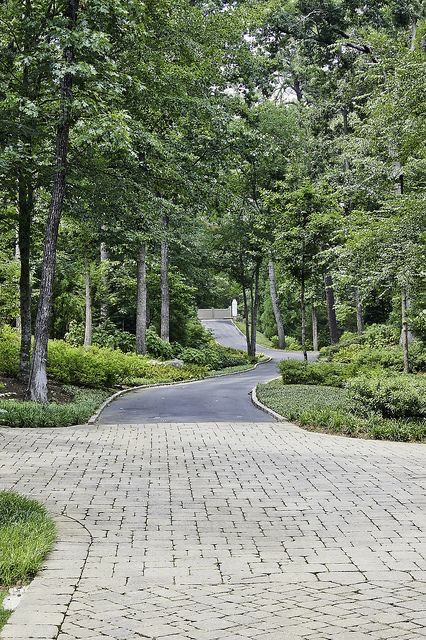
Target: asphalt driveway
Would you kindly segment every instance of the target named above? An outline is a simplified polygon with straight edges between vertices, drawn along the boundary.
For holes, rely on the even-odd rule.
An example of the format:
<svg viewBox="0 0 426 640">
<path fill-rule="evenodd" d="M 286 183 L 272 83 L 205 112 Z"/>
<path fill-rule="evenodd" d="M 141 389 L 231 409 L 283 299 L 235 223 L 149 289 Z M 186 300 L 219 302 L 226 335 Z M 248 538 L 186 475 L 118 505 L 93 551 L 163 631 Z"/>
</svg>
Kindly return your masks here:
<svg viewBox="0 0 426 640">
<path fill-rule="evenodd" d="M 192 423 L 197 422 L 245 422 L 274 421 L 272 417 L 262 412 L 251 403 L 250 392 L 257 383 L 267 381 L 277 375 L 277 363 L 283 359 L 302 359 L 303 355 L 299 352 L 288 352 L 272 349 L 266 349 L 258 345 L 258 351 L 272 358 L 270 362 L 260 364 L 253 370 L 236 375 L 223 376 L 190 383 L 133 391 L 118 398 L 103 411 L 99 419 L 100 424 Z M 202 323 L 213 332 L 217 341 L 224 345 L 245 350 L 245 338 L 236 328 L 232 322 L 227 320 L 213 320 Z"/>
</svg>

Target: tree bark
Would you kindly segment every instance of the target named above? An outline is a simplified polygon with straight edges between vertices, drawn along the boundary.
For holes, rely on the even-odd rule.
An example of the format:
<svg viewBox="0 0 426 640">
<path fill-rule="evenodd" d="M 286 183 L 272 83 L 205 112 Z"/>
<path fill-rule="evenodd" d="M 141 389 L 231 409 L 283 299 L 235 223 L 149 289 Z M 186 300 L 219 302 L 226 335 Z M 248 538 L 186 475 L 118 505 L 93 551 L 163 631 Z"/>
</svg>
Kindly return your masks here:
<svg viewBox="0 0 426 640">
<path fill-rule="evenodd" d="M 56 133 L 55 156 L 55 167 L 49 211 L 44 240 L 43 262 L 40 286 L 40 296 L 36 320 L 34 350 L 31 365 L 27 395 L 33 400 L 39 402 L 47 402 L 48 398 L 47 377 L 47 352 L 53 289 L 53 283 L 56 261 L 57 240 L 65 193 L 71 112 L 73 76 L 71 72 L 66 72 L 61 82 L 60 91 L 61 109 Z M 65 17 L 68 21 L 68 30 L 73 31 L 76 26 L 79 0 L 68 0 L 65 10 Z M 67 46 L 64 51 L 64 59 L 68 67 L 74 60 L 74 52 L 72 46 Z"/>
<path fill-rule="evenodd" d="M 312 334 L 313 348 L 314 352 L 319 350 L 318 334 L 318 320 L 316 307 L 313 303 L 312 310 Z"/>
<path fill-rule="evenodd" d="M 169 252 L 169 246 L 167 234 L 168 224 L 168 220 L 167 216 L 164 216 L 163 221 L 163 226 L 164 234 L 161 243 L 161 264 L 160 268 L 161 274 L 161 326 L 160 334 L 162 339 L 169 342 L 170 338 L 169 332 L 170 328 L 170 303 L 169 280 L 168 274 Z"/>
<path fill-rule="evenodd" d="M 146 271 L 146 248 L 144 244 L 141 244 L 139 248 L 137 259 L 137 293 L 136 316 L 136 352 L 141 355 L 146 354 L 146 340 L 147 318 L 147 294 Z"/>
<path fill-rule="evenodd" d="M 245 329 L 247 349 L 247 353 L 249 356 L 251 346 L 250 329 L 249 308 L 247 296 L 247 291 L 245 286 L 243 285 L 242 289 L 243 293 L 244 318 L 245 324 Z"/>
<path fill-rule="evenodd" d="M 108 304 L 108 299 L 109 287 L 107 269 L 109 258 L 109 253 L 106 244 L 103 240 L 100 245 L 100 258 L 101 268 L 102 290 L 102 297 L 100 305 L 100 317 L 101 321 L 107 321 L 109 313 Z"/>
<path fill-rule="evenodd" d="M 19 291 L 20 299 L 20 318 L 19 322 L 20 334 L 20 348 L 19 379 L 27 384 L 29 379 L 30 371 L 31 345 L 31 286 L 30 263 L 31 233 L 31 226 L 34 208 L 34 186 L 32 180 L 25 167 L 21 167 L 18 174 L 18 209 L 19 215 L 18 242 L 20 265 Z M 20 126 L 20 140 L 30 157 L 32 151 L 31 128 L 28 124 L 27 120 L 23 114 Z M 29 71 L 28 64 L 24 63 L 22 79 L 22 96 L 29 99 L 34 99 L 33 91 L 34 87 L 30 87 Z M 28 30 L 24 44 L 24 57 L 29 56 L 33 46 L 33 38 Z M 32 12 L 31 1 L 25 0 L 25 17 L 29 25 Z"/>
<path fill-rule="evenodd" d="M 92 306 L 91 285 L 90 272 L 88 266 L 85 275 L 85 326 L 84 343 L 84 347 L 87 348 L 92 345 L 92 331 L 93 327 L 92 322 Z"/>
<path fill-rule="evenodd" d="M 404 286 L 401 292 L 401 305 L 402 327 L 401 339 L 403 351 L 404 372 L 409 374 L 410 370 L 409 349 L 409 341 L 410 343 L 409 334 L 408 321 L 407 314 L 409 306 L 408 287 Z"/>
<path fill-rule="evenodd" d="M 278 340 L 278 345 L 280 349 L 285 349 L 285 336 L 284 325 L 283 321 L 277 293 L 276 284 L 275 267 L 272 258 L 270 258 L 268 267 L 269 273 L 269 277 L 270 293 L 274 315 L 277 328 Z"/>
<path fill-rule="evenodd" d="M 252 292 L 251 305 L 251 332 L 250 341 L 249 356 L 255 359 L 256 353 L 257 322 L 260 299 L 259 290 L 259 286 L 260 264 L 256 264 L 254 274 L 254 292 Z"/>
<path fill-rule="evenodd" d="M 331 344 L 336 344 L 339 340 L 339 332 L 338 328 L 336 315 L 335 310 L 335 300 L 334 296 L 333 283 L 331 275 L 327 274 L 325 277 L 325 289 L 326 293 L 327 313 L 328 323 L 330 335 Z"/>
<path fill-rule="evenodd" d="M 363 311 L 363 307 L 360 295 L 359 287 L 355 287 L 355 292 L 356 316 L 357 326 L 357 331 L 358 335 L 362 335 L 364 328 Z"/>
<path fill-rule="evenodd" d="M 308 358 L 306 346 L 306 312 L 305 289 L 305 278 L 304 257 L 302 258 L 301 286 L 300 307 L 301 305 L 301 336 L 302 346 L 304 361 L 307 362 Z M 303 256 L 304 256 L 304 248 L 303 250 Z"/>
<path fill-rule="evenodd" d="M 20 255 L 19 242 L 19 238 L 17 234 L 15 242 L 15 260 L 19 267 L 20 269 Z M 17 330 L 20 335 L 21 331 L 21 316 L 19 311 L 15 319 L 16 327 Z M 18 296 L 19 294 L 19 285 L 18 287 Z"/>
</svg>

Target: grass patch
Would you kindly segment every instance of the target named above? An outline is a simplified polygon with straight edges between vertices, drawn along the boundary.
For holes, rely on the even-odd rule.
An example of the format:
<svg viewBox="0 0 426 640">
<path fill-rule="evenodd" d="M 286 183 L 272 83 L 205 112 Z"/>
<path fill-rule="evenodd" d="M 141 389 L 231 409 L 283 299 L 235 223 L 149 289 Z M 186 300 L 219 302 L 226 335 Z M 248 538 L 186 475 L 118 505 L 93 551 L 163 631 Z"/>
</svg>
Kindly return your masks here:
<svg viewBox="0 0 426 640">
<path fill-rule="evenodd" d="M 426 440 L 426 421 L 403 419 L 388 419 L 371 412 L 366 418 L 352 413 L 349 392 L 345 389 L 325 386 L 305 385 L 284 385 L 280 379 L 264 384 L 258 385 L 257 390 L 258 397 L 261 402 L 278 413 L 295 422 L 306 429 L 349 436 L 398 441 L 416 441 L 420 442 Z"/>
<path fill-rule="evenodd" d="M 27 583 L 37 573 L 44 559 L 51 548 L 55 539 L 55 524 L 43 506 L 34 500 L 3 490 L 0 494 L 0 584 L 5 587 Z"/>
<path fill-rule="evenodd" d="M 305 411 L 310 409 L 314 406 L 324 408 L 322 407 L 344 408 L 348 400 L 348 395 L 346 390 L 328 386 L 300 385 L 283 385 L 281 379 L 277 379 L 265 384 L 258 385 L 257 390 L 257 395 L 260 401 L 266 405 L 290 420 L 298 420 L 301 414 Z"/>
<path fill-rule="evenodd" d="M 1 591 L 0 589 L 0 631 L 2 628 L 6 623 L 12 612 L 4 610 L 2 605 L 5 598 L 8 594 L 8 592 L 6 591 Z"/>
<path fill-rule="evenodd" d="M 1 491 L 0 498 L 0 629 L 4 626 L 11 613 L 3 609 L 2 604 L 8 592 L 5 588 L 22 585 L 30 581 L 41 567 L 43 561 L 54 543 L 56 531 L 54 523 L 43 506 L 35 501 L 11 492 Z"/>
<path fill-rule="evenodd" d="M 62 427 L 85 423 L 107 397 L 112 393 L 108 390 L 76 389 L 74 393 L 74 397 L 71 402 L 64 404 L 55 403 L 41 404 L 33 402 L 23 402 L 15 400 L 8 400 L 0 401 L 0 424 L 4 426 L 25 428 L 42 427 Z"/>
</svg>

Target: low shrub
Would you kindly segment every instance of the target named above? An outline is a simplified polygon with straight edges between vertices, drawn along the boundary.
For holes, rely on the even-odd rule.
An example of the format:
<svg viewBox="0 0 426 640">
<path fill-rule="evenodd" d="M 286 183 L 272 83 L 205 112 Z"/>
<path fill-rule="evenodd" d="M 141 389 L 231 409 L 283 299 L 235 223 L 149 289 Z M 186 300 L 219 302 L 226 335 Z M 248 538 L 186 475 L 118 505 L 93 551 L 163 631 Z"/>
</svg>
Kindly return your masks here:
<svg viewBox="0 0 426 640">
<path fill-rule="evenodd" d="M 306 363 L 302 361 L 288 360 L 280 362 L 278 368 L 281 373 L 283 384 L 287 385 L 292 384 L 306 384 L 332 386 L 343 386 L 346 381 L 354 374 L 354 368 L 350 365 L 346 365 L 338 363 L 319 362 L 313 363 Z"/>
<path fill-rule="evenodd" d="M 266 405 L 290 420 L 296 421 L 306 429 L 317 430 L 355 437 L 362 437 L 402 441 L 424 441 L 426 437 L 426 421 L 421 419 L 393 419 L 385 418 L 378 414 L 369 413 L 362 415 L 353 413 L 348 389 L 322 386 L 306 385 L 283 385 L 279 379 L 265 384 L 258 385 L 257 392 L 259 399 Z"/>
<path fill-rule="evenodd" d="M 238 366 L 249 362 L 249 358 L 244 352 L 230 348 L 224 347 L 212 341 L 209 346 L 203 349 L 186 348 L 182 349 L 179 356 L 184 362 L 208 367 L 211 370 L 218 370 L 230 367 Z"/>
<path fill-rule="evenodd" d="M 0 496 L 0 585 L 9 586 L 28 581 L 34 576 L 39 569 L 46 555 L 52 547 L 55 537 L 55 525 L 43 506 L 35 501 L 11 492 L 1 491 Z"/>
<path fill-rule="evenodd" d="M 133 354 L 125 354 L 118 350 L 93 346 L 87 350 L 82 347 L 73 347 L 61 340 L 50 340 L 48 348 L 48 375 L 57 380 L 69 384 L 92 387 L 110 387 L 120 383 L 124 383 L 129 378 L 143 373 L 144 368 L 147 364 L 147 359 Z"/>
<path fill-rule="evenodd" d="M 204 366 L 192 364 L 188 364 L 183 367 L 176 367 L 163 364 L 153 364 L 145 369 L 145 375 L 132 378 L 128 381 L 128 384 L 135 385 L 140 385 L 158 383 L 178 382 L 183 381 L 204 378 L 208 373 L 208 368 Z"/>
<path fill-rule="evenodd" d="M 403 370 L 403 359 L 402 348 L 398 347 L 387 347 L 375 348 L 363 345 L 353 344 L 338 351 L 332 358 L 332 362 L 351 363 L 355 368 L 359 369 L 363 368 L 376 369 L 382 368 L 391 370 L 397 372 Z"/>
<path fill-rule="evenodd" d="M 213 349 L 209 348 L 202 349 L 198 349 L 187 347 L 182 349 L 179 356 L 185 363 L 188 363 L 200 365 L 215 369 L 219 367 L 219 359 L 217 355 Z"/>
<path fill-rule="evenodd" d="M 303 412 L 299 415 L 298 421 L 301 426 L 311 428 L 317 428 L 334 433 L 338 433 L 353 437 L 359 435 L 362 431 L 362 420 L 343 409 L 335 409 L 328 407 L 315 407 Z"/>
<path fill-rule="evenodd" d="M 20 428 L 51 427 L 62 427 L 86 423 L 90 416 L 94 413 L 110 393 L 90 390 L 81 390 L 81 394 L 78 391 L 73 401 L 65 404 L 54 403 L 42 404 L 29 401 L 27 402 L 22 402 L 14 400 L 5 400 L 0 402 L 0 424 L 7 426 Z"/>
<path fill-rule="evenodd" d="M 186 327 L 186 338 L 185 345 L 190 346 L 196 349 L 200 349 L 207 346 L 212 340 L 212 336 L 211 332 L 205 329 L 199 320 L 196 319 L 192 319 L 187 322 Z"/>
<path fill-rule="evenodd" d="M 374 324 L 366 327 L 362 333 L 361 340 L 363 344 L 376 348 L 394 346 L 399 345 L 400 329 L 396 328 L 396 327 L 384 324 Z"/>
<path fill-rule="evenodd" d="M 92 345 L 114 349 L 119 349 L 126 353 L 135 351 L 135 335 L 129 332 L 118 329 L 111 320 L 106 320 L 100 325 L 93 327 L 92 340 Z M 70 324 L 68 332 L 65 335 L 64 340 L 73 346 L 82 346 L 84 341 L 84 325 L 73 320 Z"/>
<path fill-rule="evenodd" d="M 426 308 L 421 308 L 423 309 L 412 310 L 410 314 L 410 324 L 413 331 L 417 339 L 423 343 L 423 347 L 426 348 Z"/>
<path fill-rule="evenodd" d="M 106 348 L 94 347 L 87 349 L 80 347 L 73 347 L 62 341 L 49 341 L 48 372 L 53 379 L 69 384 L 98 388 L 110 387 L 120 384 L 133 384 L 133 381 L 142 379 L 147 382 L 177 381 L 202 376 L 200 369 L 196 371 L 186 367 L 179 368 L 160 363 L 151 362 L 150 358 Z"/>
<path fill-rule="evenodd" d="M 402 374 L 398 375 L 385 375 L 369 377 L 361 376 L 350 381 L 348 386 L 354 405 L 354 410 L 360 415 L 367 416 L 372 413 L 378 413 L 382 418 L 404 419 L 411 418 L 420 419 L 426 417 L 426 381 L 423 377 L 410 374 Z"/>
<path fill-rule="evenodd" d="M 10 376 L 17 376 L 19 369 L 19 363 L 20 341 L 17 331 L 6 325 L 0 328 L 0 373 Z"/>
<path fill-rule="evenodd" d="M 146 346 L 149 354 L 157 358 L 165 360 L 169 360 L 173 358 L 175 354 L 173 346 L 168 342 L 160 338 L 153 328 L 149 328 L 146 332 Z"/>
<path fill-rule="evenodd" d="M 411 368 L 414 373 L 426 372 L 426 347 L 424 343 L 419 340 L 414 340 L 410 346 L 409 351 L 410 364 Z"/>
<path fill-rule="evenodd" d="M 292 337 L 293 336 L 286 336 L 285 342 L 286 344 L 285 349 L 291 351 L 300 351 L 302 350 L 302 346 L 297 339 Z"/>
<path fill-rule="evenodd" d="M 405 442 L 414 441 L 420 442 L 426 440 L 426 422 L 413 420 L 387 420 L 371 418 L 366 421 L 365 428 L 367 435 L 372 438 L 380 440 L 389 440 Z"/>
</svg>

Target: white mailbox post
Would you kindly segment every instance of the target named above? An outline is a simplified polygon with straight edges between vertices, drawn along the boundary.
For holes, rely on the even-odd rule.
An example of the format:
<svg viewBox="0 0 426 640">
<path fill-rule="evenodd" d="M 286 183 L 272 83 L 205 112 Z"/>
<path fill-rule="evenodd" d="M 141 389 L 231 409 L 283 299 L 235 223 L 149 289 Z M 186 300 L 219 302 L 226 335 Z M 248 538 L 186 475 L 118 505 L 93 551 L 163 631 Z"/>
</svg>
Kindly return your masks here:
<svg viewBox="0 0 426 640">
<path fill-rule="evenodd" d="M 237 300 L 235 299 L 233 299 L 231 305 L 231 312 L 232 318 L 236 318 L 238 314 L 238 307 Z"/>
</svg>

